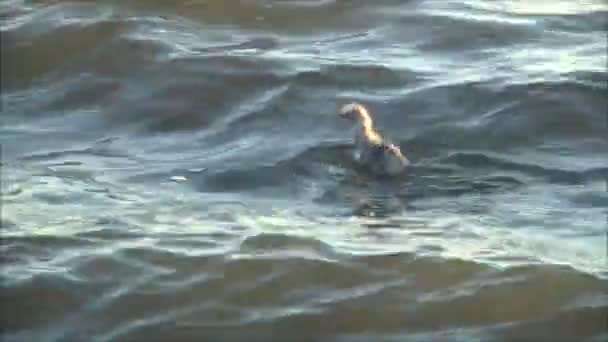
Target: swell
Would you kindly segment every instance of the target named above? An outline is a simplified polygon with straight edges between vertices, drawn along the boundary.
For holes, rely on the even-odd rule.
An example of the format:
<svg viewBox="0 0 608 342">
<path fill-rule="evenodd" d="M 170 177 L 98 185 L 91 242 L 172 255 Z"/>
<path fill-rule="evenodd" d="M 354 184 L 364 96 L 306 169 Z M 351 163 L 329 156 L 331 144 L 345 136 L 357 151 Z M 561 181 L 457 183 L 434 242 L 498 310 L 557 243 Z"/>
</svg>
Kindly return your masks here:
<svg viewBox="0 0 608 342">
<path fill-rule="evenodd" d="M 2 31 L 2 82 L 3 90 L 14 90 L 26 88 L 57 75 L 72 75 L 75 71 L 74 65 L 127 30 L 128 26 L 125 22 L 111 19 L 103 8 L 82 5 L 74 7 L 62 4 L 34 10 L 35 15 L 26 14 L 32 18 L 13 18 L 17 22 L 23 23 L 14 29 Z M 60 49 L 57 42 L 61 42 Z"/>
<path fill-rule="evenodd" d="M 262 129 L 276 125 L 288 130 L 288 126 L 306 119 L 310 125 L 316 119 L 293 113 L 294 102 L 306 103 L 305 94 L 314 95 L 318 103 L 328 106 L 336 102 L 323 92 L 352 93 L 387 91 L 386 100 L 395 105 L 383 107 L 393 112 L 385 121 L 398 129 L 418 122 L 431 124 L 427 132 L 422 124 L 418 140 L 428 141 L 430 136 L 450 137 L 443 132 L 453 130 L 452 138 L 438 144 L 466 147 L 464 140 L 475 141 L 483 140 L 487 145 L 499 147 L 512 143 L 532 143 L 540 139 L 574 139 L 580 137 L 600 138 L 605 130 L 596 123 L 604 119 L 601 112 L 595 109 L 608 106 L 604 94 L 603 73 L 567 75 L 565 80 L 551 83 L 501 84 L 501 80 L 491 78 L 486 82 L 443 85 L 430 81 L 430 76 L 405 69 L 391 68 L 379 64 L 355 65 L 338 63 L 295 72 L 283 61 L 263 58 L 258 54 L 251 56 L 216 56 L 218 51 L 227 52 L 236 49 L 282 50 L 281 42 L 275 39 L 250 37 L 240 44 L 215 47 L 214 52 L 192 46 L 193 54 L 188 58 L 172 59 L 168 56 L 177 49 L 177 44 L 141 38 L 159 27 L 167 26 L 170 30 L 181 23 L 151 22 L 151 17 L 129 18 L 103 16 L 82 26 L 65 25 L 33 37 L 28 45 L 10 44 L 4 51 L 10 61 L 29 63 L 27 58 L 16 60 L 15 56 L 37 56 L 56 51 L 52 43 L 58 40 L 72 41 L 59 58 L 43 58 L 45 64 L 40 69 L 17 66 L 2 74 L 10 93 L 2 96 L 12 111 L 19 112 L 30 106 L 31 115 L 58 115 L 60 111 L 104 107 L 104 113 L 95 113 L 110 129 L 128 126 L 137 132 L 148 133 L 203 130 L 216 121 L 261 96 L 267 91 L 286 86 L 287 90 L 254 112 L 234 115 L 239 119 L 227 129 L 243 126 L 243 130 Z M 33 80 L 37 80 L 39 87 L 21 94 L 10 91 L 28 86 Z M 400 106 L 408 109 L 407 124 L 396 114 Z M 22 97 L 39 97 L 33 105 L 19 102 Z M 183 24 L 190 30 L 198 30 L 203 27 Z M 166 82 L 178 76 L 180 83 Z M 436 116 L 449 117 L 437 123 Z M 450 108 L 450 113 L 437 111 Z M 10 74 L 23 71 L 30 74 Z M 115 55 L 125 56 L 117 61 Z M 13 33 L 8 31 L 9 42 Z M 234 90 L 225 92 L 226 86 Z M 532 142 L 525 137 L 535 137 Z"/>
<path fill-rule="evenodd" d="M 485 170 L 502 171 L 515 171 L 528 176 L 545 179 L 544 180 L 549 183 L 572 185 L 583 184 L 595 181 L 605 180 L 608 176 L 608 167 L 601 167 L 578 170 L 566 170 L 546 167 L 539 165 L 528 163 L 515 162 L 505 159 L 477 153 L 461 153 L 454 153 L 447 157 L 443 158 L 442 162 L 448 164 L 453 164 L 468 168 L 481 168 Z"/>
<path fill-rule="evenodd" d="M 393 131 L 405 130 L 414 125 L 417 131 L 409 130 L 413 136 L 404 145 L 425 146 L 426 149 L 478 149 L 503 151 L 523 146 L 537 146 L 549 141 L 578 143 L 590 140 L 602 142 L 607 120 L 600 108 L 608 108 L 608 103 L 603 95 L 606 86 L 592 81 L 579 81 L 572 78 L 564 81 L 523 84 L 502 84 L 498 81 L 462 83 L 424 87 L 404 95 L 393 98 L 386 107 L 393 108 L 394 114 L 385 119 L 385 126 L 391 127 Z M 401 117 L 397 108 L 403 108 Z"/>
<path fill-rule="evenodd" d="M 465 336 L 468 329 L 478 329 L 482 335 L 496 339 L 516 334 L 522 337 L 567 337 L 594 336 L 604 333 L 603 313 L 608 306 L 604 293 L 605 281 L 566 267 L 542 265 L 515 267 L 503 271 L 469 261 L 445 258 L 429 258 L 407 253 L 356 256 L 339 253 L 329 246 L 314 239 L 293 237 L 277 234 L 248 236 L 231 256 L 195 256 L 153 248 L 127 248 L 104 255 L 83 255 L 80 262 L 70 261 L 66 273 L 42 273 L 14 287 L 5 288 L 1 295 L 13 313 L 6 318 L 4 336 L 26 336 L 45 335 L 50 339 L 72 339 L 86 332 L 87 336 L 102 339 L 125 340 L 208 337 L 253 336 L 272 330 L 274 336 L 293 336 L 294 331 L 318 337 L 361 335 L 422 334 L 447 333 L 457 326 Z M 101 277 L 99 272 L 91 273 L 91 267 L 119 269 L 123 277 Z M 558 322 L 567 325 L 563 330 L 545 329 Z M 42 308 L 33 314 L 30 309 L 32 305 Z"/>
<path fill-rule="evenodd" d="M 607 198 L 596 190 L 608 177 L 607 166 L 584 159 L 605 154 L 605 71 L 549 72 L 555 81 L 532 81 L 517 68 L 482 75 L 468 74 L 492 69 L 496 44 L 516 49 L 522 42 L 534 47 L 554 38 L 567 45 L 603 30 L 605 11 L 573 16 L 508 14 L 510 20 L 481 20 L 420 10 L 419 5 L 443 6 L 444 2 L 393 1 L 373 6 L 347 1 L 117 2 L 112 9 L 87 0 L 65 4 L 34 2 L 34 9 L 6 12 L 2 8 L 2 115 L 12 127 L 1 127 L 3 145 L 19 145 L 16 163 L 3 161 L 1 167 L 17 165 L 20 184 L 5 194 L 11 217 L 1 223 L 15 236 L 2 238 L 2 299 L 7 305 L 2 336 L 10 340 L 172 340 L 266 339 L 314 334 L 321 338 L 379 340 L 387 338 L 510 340 L 605 337 L 606 275 L 579 272 L 595 254 L 586 244 L 559 261 L 578 265 L 579 270 L 549 265 L 542 252 L 555 246 L 552 234 L 563 225 L 574 241 L 602 235 L 594 226 Z M 412 173 L 391 182 L 377 181 L 355 166 L 350 156 L 352 137 L 334 114 L 339 103 L 362 99 L 377 115 L 378 124 L 401 145 L 415 164 Z M 552 194 L 522 197 L 508 195 L 539 181 L 542 189 L 565 189 L 581 214 L 558 221 Z M 494 230 L 517 231 L 519 217 L 544 237 L 520 258 L 519 245 Z M 491 265 L 518 258 L 539 264 L 521 267 L 496 268 Z M 554 146 L 547 163 L 528 157 L 546 144 Z M 448 258 L 451 252 L 469 258 L 470 249 L 488 263 Z M 426 239 L 411 253 L 386 251 Z M 556 167 L 564 153 L 579 153 L 570 165 Z M 505 198 L 531 198 L 527 204 L 497 203 Z M 322 215 L 308 215 L 311 203 L 327 209 Z M 302 219 L 283 214 L 281 206 L 305 214 Z M 189 179 L 181 183 L 166 180 L 183 173 Z M 600 142 L 594 151 L 587 149 L 587 141 Z M 411 223 L 403 219 L 402 210 L 410 210 Z M 514 219 L 499 214 L 519 210 Z M 256 205 L 271 213 L 262 218 Z M 423 65 L 409 63 L 416 54 Z M 575 57 L 597 58 L 574 51 Z M 525 234 L 521 245 L 534 239 Z"/>
<path fill-rule="evenodd" d="M 317 70 L 300 72 L 294 76 L 293 81 L 296 85 L 306 88 L 329 87 L 339 89 L 361 90 L 366 89 L 390 89 L 411 87 L 419 84 L 424 79 L 424 75 L 420 75 L 413 71 L 404 69 L 399 70 L 382 65 L 362 65 L 334 64 L 332 65 L 324 66 Z"/>
<path fill-rule="evenodd" d="M 310 147 L 286 159 L 276 161 L 270 165 L 241 169 L 206 174 L 199 186 L 206 191 L 241 191 L 267 187 L 281 188 L 282 186 L 295 187 L 301 182 L 304 187 L 307 179 L 318 179 L 323 176 L 332 177 L 327 171 L 330 167 L 351 163 L 347 153 L 350 148 L 343 146 L 333 146 L 319 147 Z"/>
<path fill-rule="evenodd" d="M 483 49 L 504 46 L 513 46 L 532 39 L 538 39 L 540 35 L 531 23 L 510 23 L 497 20 L 481 20 L 467 13 L 463 15 L 457 15 L 453 12 L 445 12 L 433 10 L 424 10 L 404 14 L 399 22 L 399 27 L 403 27 L 399 32 L 395 31 L 391 35 L 397 35 L 406 41 L 413 43 L 420 51 L 440 51 L 445 53 L 454 52 L 460 54 L 464 51 L 473 51 L 477 49 Z"/>
<path fill-rule="evenodd" d="M 202 81 L 219 77 L 213 72 L 203 70 L 183 76 L 179 84 L 168 84 L 141 97 L 125 95 L 110 108 L 108 116 L 112 123 L 119 123 L 126 118 L 133 121 L 150 120 L 145 126 L 147 131 L 175 131 L 204 129 L 232 112 L 237 111 L 224 129 L 230 135 L 238 136 L 245 131 L 263 131 L 267 129 L 289 132 L 294 125 L 301 127 L 310 125 L 311 129 L 323 131 L 337 126 L 328 120 L 338 104 L 335 99 L 327 98 L 327 91 L 351 92 L 366 89 L 406 90 L 405 95 L 387 95 L 389 105 L 378 104 L 379 109 L 389 113 L 378 118 L 381 124 L 389 124 L 393 128 L 408 127 L 421 122 L 422 140 L 427 136 L 440 136 L 466 139 L 470 142 L 482 140 L 489 146 L 535 142 L 544 139 L 601 139 L 605 129 L 597 122 L 605 122 L 604 114 L 596 109 L 608 107 L 604 96 L 605 86 L 594 81 L 570 79 L 562 82 L 502 86 L 491 81 L 480 84 L 429 85 L 415 90 L 420 81 L 411 79 L 410 72 L 393 70 L 384 67 L 339 65 L 318 70 L 299 72 L 290 76 L 277 75 L 273 63 L 259 62 L 252 65 L 239 67 L 233 72 L 222 73 L 222 83 Z M 257 102 L 269 91 L 277 93 L 252 110 L 249 103 Z M 226 93 L 222 89 L 230 84 L 236 87 L 234 93 Z M 315 107 L 303 99 L 311 96 L 317 99 Z M 213 59 L 201 59 L 201 65 L 213 65 Z M 400 108 L 407 108 L 407 118 L 403 121 Z M 455 134 L 438 134 L 438 130 L 453 130 Z M 317 118 L 328 124 L 313 127 Z M 363 81 L 368 76 L 375 80 L 370 85 Z M 168 73 L 183 73 L 178 67 Z M 432 131 L 425 132 L 424 127 L 427 122 Z M 376 100 L 366 102 L 374 106 Z M 457 140 L 448 143 L 465 143 Z M 443 120 L 435 121 L 440 115 Z"/>
</svg>

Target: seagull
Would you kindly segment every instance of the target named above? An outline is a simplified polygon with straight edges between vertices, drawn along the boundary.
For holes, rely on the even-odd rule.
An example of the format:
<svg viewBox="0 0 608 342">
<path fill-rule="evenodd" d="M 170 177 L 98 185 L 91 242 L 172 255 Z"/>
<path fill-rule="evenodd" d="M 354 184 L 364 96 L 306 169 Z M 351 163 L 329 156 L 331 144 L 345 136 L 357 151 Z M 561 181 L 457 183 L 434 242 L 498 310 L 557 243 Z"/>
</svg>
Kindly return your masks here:
<svg viewBox="0 0 608 342">
<path fill-rule="evenodd" d="M 367 109 L 362 105 L 358 103 L 350 103 L 343 106 L 339 112 L 340 117 L 357 122 L 357 126 L 355 138 L 355 158 L 359 163 L 368 168 L 376 175 L 395 176 L 401 174 L 410 165 L 410 161 L 403 155 L 399 147 L 394 144 L 388 143 L 384 139 L 379 132 L 375 130 L 372 119 Z"/>
</svg>

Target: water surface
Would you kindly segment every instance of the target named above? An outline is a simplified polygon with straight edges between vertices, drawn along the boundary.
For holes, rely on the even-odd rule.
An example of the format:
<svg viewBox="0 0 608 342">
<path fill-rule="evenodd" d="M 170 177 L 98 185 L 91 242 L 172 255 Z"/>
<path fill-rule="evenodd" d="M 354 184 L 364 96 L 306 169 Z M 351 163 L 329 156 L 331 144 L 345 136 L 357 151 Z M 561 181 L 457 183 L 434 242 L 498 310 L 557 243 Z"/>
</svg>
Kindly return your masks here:
<svg viewBox="0 0 608 342">
<path fill-rule="evenodd" d="M 373 341 L 602 340 L 608 338 L 606 322 L 608 306 L 606 260 L 608 199 L 606 30 L 608 7 L 602 1 L 277 1 L 34 1 L 0 0 L 2 115 L 0 142 L 2 146 L 2 263 L 3 341 L 263 341 L 274 340 Z M 351 162 L 352 134 L 336 114 L 337 107 L 354 99 L 368 105 L 383 132 L 401 146 L 415 166 L 406 176 L 391 180 L 374 179 Z"/>
</svg>

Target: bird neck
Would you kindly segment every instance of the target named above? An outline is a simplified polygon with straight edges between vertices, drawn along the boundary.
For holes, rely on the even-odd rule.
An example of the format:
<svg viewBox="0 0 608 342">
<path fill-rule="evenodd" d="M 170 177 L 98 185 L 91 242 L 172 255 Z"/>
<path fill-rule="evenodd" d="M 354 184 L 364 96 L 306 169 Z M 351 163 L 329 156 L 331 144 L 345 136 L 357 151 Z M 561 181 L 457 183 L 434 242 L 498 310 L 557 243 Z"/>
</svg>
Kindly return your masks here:
<svg viewBox="0 0 608 342">
<path fill-rule="evenodd" d="M 365 108 L 361 106 L 358 112 L 359 116 L 360 134 L 365 141 L 370 144 L 379 144 L 383 141 L 381 137 L 374 128 L 373 120 Z"/>
<path fill-rule="evenodd" d="M 373 122 L 370 115 L 369 114 L 365 108 L 361 106 L 358 111 L 359 117 L 359 121 L 362 128 L 366 130 L 373 130 Z"/>
<path fill-rule="evenodd" d="M 363 129 L 366 130 L 372 130 L 374 129 L 372 120 L 369 116 L 365 115 L 364 114 L 361 118 L 360 124 Z"/>
<path fill-rule="evenodd" d="M 361 133 L 365 140 L 369 143 L 374 144 L 378 144 L 382 142 L 382 138 L 380 136 L 376 131 L 374 128 L 371 118 L 367 117 L 362 120 L 361 123 L 360 130 L 361 128 Z"/>
</svg>

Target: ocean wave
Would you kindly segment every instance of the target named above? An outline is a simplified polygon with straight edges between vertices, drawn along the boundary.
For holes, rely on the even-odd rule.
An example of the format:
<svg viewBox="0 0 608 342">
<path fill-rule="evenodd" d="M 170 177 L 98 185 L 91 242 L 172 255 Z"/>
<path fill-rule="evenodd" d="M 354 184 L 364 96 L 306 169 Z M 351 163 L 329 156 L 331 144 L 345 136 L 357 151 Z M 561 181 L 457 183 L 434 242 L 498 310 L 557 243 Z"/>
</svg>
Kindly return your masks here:
<svg viewBox="0 0 608 342">
<path fill-rule="evenodd" d="M 584 170 L 566 170 L 546 167 L 541 165 L 526 163 L 516 162 L 477 153 L 455 153 L 442 160 L 446 163 L 454 163 L 466 167 L 490 169 L 494 168 L 507 171 L 516 171 L 531 176 L 545 178 L 548 182 L 560 184 L 583 184 L 597 180 L 605 179 L 608 175 L 608 167 L 591 168 Z"/>
<path fill-rule="evenodd" d="M 380 4 L 357 1 L 125 1 L 108 3 L 4 0 L 0 6 L 2 106 L 3 124 L 0 128 L 2 179 L 2 298 L 12 310 L 3 323 L 2 340 L 169 340 L 288 339 L 294 335 L 329 340 L 504 340 L 605 339 L 606 285 L 604 230 L 606 213 L 605 181 L 608 177 L 605 136 L 605 5 L 594 1 L 540 3 L 496 1 L 384 1 Z M 354 162 L 352 125 L 338 117 L 336 109 L 348 101 L 361 101 L 373 114 L 377 128 L 413 161 L 407 173 L 393 179 L 376 179 Z"/>
</svg>

